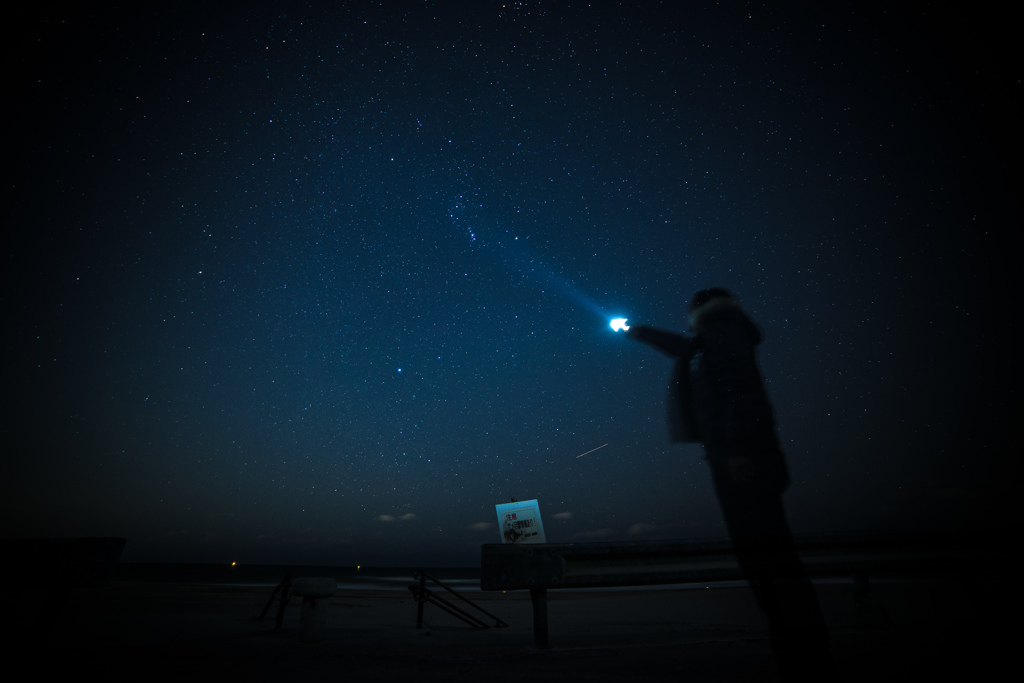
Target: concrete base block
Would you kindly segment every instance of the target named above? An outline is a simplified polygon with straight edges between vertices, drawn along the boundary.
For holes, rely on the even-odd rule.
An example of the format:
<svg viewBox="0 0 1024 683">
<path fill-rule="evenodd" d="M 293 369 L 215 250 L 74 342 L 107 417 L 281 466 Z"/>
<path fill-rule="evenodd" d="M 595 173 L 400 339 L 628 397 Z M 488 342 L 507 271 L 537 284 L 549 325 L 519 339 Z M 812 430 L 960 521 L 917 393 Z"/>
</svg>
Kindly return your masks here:
<svg viewBox="0 0 1024 683">
<path fill-rule="evenodd" d="M 300 617 L 299 638 L 302 642 L 315 642 L 322 639 L 327 620 L 327 613 L 328 599 L 337 589 L 336 579 L 331 578 L 299 578 L 292 582 L 291 593 L 303 599 Z"/>
</svg>

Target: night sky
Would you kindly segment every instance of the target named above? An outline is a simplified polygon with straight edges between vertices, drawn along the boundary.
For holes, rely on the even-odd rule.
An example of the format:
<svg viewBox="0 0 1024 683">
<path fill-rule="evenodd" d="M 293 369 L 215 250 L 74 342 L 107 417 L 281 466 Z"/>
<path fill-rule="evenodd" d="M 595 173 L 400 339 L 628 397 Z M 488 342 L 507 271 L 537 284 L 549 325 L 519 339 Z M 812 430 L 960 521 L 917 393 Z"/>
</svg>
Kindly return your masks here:
<svg viewBox="0 0 1024 683">
<path fill-rule="evenodd" d="M 687 300 L 697 288 L 728 286 L 765 331 L 760 358 L 794 480 L 785 502 L 796 534 L 921 530 L 976 533 L 1005 524 L 1018 475 L 1020 402 L 1014 274 L 1020 271 L 1020 64 L 1005 19 L 872 4 L 644 3 L 519 2 L 204 3 L 147 8 L 40 7 L 22 22 L 5 21 L 4 382 L 0 531 L 3 537 L 125 536 L 124 560 L 474 566 L 482 543 L 499 542 L 494 504 L 538 498 L 549 542 L 719 537 L 726 535 L 699 446 L 668 444 L 663 404 L 671 360 L 610 330 L 612 316 L 684 331 Z"/>
</svg>

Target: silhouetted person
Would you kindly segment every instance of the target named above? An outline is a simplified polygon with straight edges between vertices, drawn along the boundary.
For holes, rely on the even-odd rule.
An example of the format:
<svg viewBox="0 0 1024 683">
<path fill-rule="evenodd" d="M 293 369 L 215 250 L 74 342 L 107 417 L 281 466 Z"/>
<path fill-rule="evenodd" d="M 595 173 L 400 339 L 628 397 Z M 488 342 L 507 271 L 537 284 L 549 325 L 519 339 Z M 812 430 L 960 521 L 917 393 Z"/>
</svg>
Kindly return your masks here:
<svg viewBox="0 0 1024 683">
<path fill-rule="evenodd" d="M 645 343 L 676 359 L 668 400 L 670 433 L 674 442 L 702 442 L 712 472 L 714 485 L 740 566 L 770 622 L 770 639 L 777 664 L 784 681 L 835 680 L 827 633 L 814 590 L 804 572 L 784 512 L 781 496 L 790 483 L 787 468 L 776 434 L 774 412 L 757 365 L 755 351 L 762 338 L 759 328 L 742 310 L 729 290 L 717 288 L 698 291 L 689 305 L 690 335 L 679 334 L 635 324 L 626 331 L 629 337 Z"/>
</svg>

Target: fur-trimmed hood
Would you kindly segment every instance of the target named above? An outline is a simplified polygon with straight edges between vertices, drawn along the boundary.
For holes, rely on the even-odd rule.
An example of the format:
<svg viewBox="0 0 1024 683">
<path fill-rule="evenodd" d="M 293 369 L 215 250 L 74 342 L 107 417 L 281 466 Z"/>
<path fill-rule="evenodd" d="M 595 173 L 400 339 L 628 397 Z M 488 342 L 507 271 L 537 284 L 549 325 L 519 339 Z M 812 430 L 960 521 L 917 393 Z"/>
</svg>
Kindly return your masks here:
<svg viewBox="0 0 1024 683">
<path fill-rule="evenodd" d="M 694 333 L 700 332 L 708 323 L 717 319 L 735 317 L 742 318 L 752 333 L 756 344 L 760 343 L 762 336 L 760 329 L 746 314 L 735 300 L 722 297 L 711 300 L 689 312 L 689 318 L 690 330 Z"/>
</svg>

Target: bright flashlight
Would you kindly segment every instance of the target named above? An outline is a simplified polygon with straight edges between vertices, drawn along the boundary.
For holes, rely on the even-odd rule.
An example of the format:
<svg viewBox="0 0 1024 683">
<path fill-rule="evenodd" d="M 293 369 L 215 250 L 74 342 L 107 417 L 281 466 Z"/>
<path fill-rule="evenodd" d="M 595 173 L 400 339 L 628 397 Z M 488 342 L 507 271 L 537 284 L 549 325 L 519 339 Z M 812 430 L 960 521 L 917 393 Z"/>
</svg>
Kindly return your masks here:
<svg viewBox="0 0 1024 683">
<path fill-rule="evenodd" d="M 611 328 L 615 331 L 622 331 L 629 330 L 629 326 L 626 324 L 628 319 L 624 318 L 617 318 L 610 321 Z"/>
</svg>

